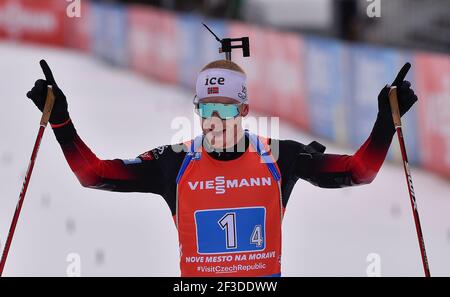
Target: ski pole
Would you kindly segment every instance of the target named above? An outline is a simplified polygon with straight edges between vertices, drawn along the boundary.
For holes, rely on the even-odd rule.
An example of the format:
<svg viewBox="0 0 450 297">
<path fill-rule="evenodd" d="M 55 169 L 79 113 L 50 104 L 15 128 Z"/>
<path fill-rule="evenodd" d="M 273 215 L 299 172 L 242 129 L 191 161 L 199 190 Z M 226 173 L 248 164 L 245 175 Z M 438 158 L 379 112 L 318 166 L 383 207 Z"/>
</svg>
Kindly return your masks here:
<svg viewBox="0 0 450 297">
<path fill-rule="evenodd" d="M 430 277 L 430 271 L 426 253 L 424 240 L 418 212 L 414 189 L 411 174 L 409 167 L 408 159 L 403 135 L 401 117 L 398 102 L 397 91 L 397 87 L 404 79 L 411 66 L 411 63 L 406 63 L 402 68 L 390 89 L 389 96 L 389 100 L 394 124 L 397 134 L 400 146 L 406 180 L 415 224 L 422 260 L 424 272 L 426 277 Z"/>
<path fill-rule="evenodd" d="M 48 86 L 47 92 L 47 96 L 45 105 L 41 119 L 38 133 L 32 153 L 22 188 L 12 221 L 10 227 L 7 239 L 5 244 L 0 263 L 0 277 L 2 276 L 5 265 L 14 234 L 19 217 L 23 204 L 28 186 L 39 149 L 42 138 L 44 134 L 45 129 L 48 123 L 55 100 L 55 98 L 51 86 Z M 41 62 L 41 66 L 46 62 Z"/>
</svg>

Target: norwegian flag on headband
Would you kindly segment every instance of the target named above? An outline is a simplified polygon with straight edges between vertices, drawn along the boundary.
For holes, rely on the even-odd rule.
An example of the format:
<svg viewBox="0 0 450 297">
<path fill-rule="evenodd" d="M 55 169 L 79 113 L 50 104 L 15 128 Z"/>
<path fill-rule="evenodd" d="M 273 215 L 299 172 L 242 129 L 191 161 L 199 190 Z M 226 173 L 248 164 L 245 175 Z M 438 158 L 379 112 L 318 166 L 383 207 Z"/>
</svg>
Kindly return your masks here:
<svg viewBox="0 0 450 297">
<path fill-rule="evenodd" d="M 209 87 L 208 90 L 208 95 L 213 94 L 218 94 L 219 92 L 219 87 Z"/>
</svg>

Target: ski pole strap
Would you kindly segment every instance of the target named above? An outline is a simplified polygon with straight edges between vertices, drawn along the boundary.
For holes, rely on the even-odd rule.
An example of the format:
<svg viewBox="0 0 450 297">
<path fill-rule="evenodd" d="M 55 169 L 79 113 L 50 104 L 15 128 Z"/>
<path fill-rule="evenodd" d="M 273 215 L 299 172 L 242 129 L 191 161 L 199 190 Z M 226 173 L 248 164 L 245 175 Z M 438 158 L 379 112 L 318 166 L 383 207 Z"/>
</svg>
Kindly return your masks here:
<svg viewBox="0 0 450 297">
<path fill-rule="evenodd" d="M 50 122 L 51 127 L 54 129 L 60 128 L 65 126 L 71 122 L 71 119 L 70 118 L 68 119 L 64 122 L 59 124 L 51 124 Z"/>
</svg>

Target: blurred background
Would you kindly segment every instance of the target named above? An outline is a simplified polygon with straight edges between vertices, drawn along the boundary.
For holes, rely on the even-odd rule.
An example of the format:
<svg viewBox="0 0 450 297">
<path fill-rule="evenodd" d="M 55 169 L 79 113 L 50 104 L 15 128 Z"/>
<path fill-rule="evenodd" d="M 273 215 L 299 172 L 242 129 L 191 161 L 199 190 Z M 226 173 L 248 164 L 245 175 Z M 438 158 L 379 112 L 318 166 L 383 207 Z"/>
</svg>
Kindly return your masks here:
<svg viewBox="0 0 450 297">
<path fill-rule="evenodd" d="M 377 113 L 377 96 L 382 87 L 391 82 L 402 65 L 409 60 L 413 66 L 408 76 L 420 100 L 406 116 L 404 130 L 430 263 L 432 275 L 450 276 L 450 0 L 198 0 L 120 1 L 0 0 L 0 65 L 2 69 L 0 88 L 1 101 L 0 118 L 0 249 L 4 243 L 36 135 L 39 114 L 24 95 L 41 76 L 38 60 L 46 57 L 68 99 L 72 118 L 81 136 L 100 158 L 131 158 L 157 146 L 170 143 L 173 119 L 179 115 L 193 118 L 191 101 L 197 72 L 208 62 L 223 57 L 218 52 L 219 43 L 200 24 L 206 22 L 220 38 L 250 36 L 251 58 L 242 58 L 239 51 L 233 52 L 233 59 L 244 67 L 248 75 L 251 110 L 254 116 L 278 116 L 281 121 L 280 137 L 307 143 L 315 139 L 327 145 L 328 152 L 352 154 L 369 135 Z M 154 195 L 112 193 L 83 189 L 70 171 L 50 129 L 44 139 L 16 233 L 5 274 L 11 276 L 68 275 L 74 258 L 79 257 L 83 276 L 120 275 L 175 276 L 179 274 L 176 230 L 165 202 Z M 380 255 L 383 276 L 422 276 L 420 256 L 397 142 L 394 138 L 388 158 L 374 183 L 368 186 L 341 190 L 322 190 L 300 181 L 293 191 L 284 222 L 283 274 L 289 276 L 367 276 L 368 254 Z"/>
</svg>

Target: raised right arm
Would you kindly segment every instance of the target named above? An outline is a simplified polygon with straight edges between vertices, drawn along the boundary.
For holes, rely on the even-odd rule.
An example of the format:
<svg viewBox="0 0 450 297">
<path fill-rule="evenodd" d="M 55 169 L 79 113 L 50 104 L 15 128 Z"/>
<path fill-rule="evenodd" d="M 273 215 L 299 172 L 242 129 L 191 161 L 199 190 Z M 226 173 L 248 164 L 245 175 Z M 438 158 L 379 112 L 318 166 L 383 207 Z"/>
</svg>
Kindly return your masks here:
<svg viewBox="0 0 450 297">
<path fill-rule="evenodd" d="M 46 79 L 40 79 L 36 81 L 34 87 L 27 93 L 27 97 L 31 99 L 41 112 L 44 108 L 47 92 L 47 86 L 51 85 L 55 96 L 55 103 L 49 121 L 70 167 L 75 174 L 82 185 L 90 188 L 126 192 L 149 192 L 162 195 L 166 190 L 167 185 L 164 181 L 164 176 L 161 172 L 161 165 L 158 160 L 154 160 L 150 158 L 143 158 L 139 157 L 131 160 L 102 160 L 97 157 L 82 140 L 77 133 L 69 115 L 66 97 L 56 83 L 52 73 L 46 62 L 43 59 L 40 63 Z"/>
</svg>

